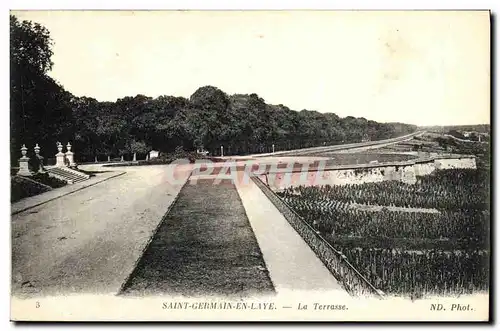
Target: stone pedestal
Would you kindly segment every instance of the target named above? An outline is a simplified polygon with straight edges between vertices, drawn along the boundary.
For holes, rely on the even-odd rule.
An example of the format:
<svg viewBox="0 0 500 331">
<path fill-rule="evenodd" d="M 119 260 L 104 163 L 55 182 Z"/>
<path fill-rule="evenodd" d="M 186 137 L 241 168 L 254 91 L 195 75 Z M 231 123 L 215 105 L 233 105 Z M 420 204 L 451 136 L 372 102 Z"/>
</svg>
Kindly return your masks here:
<svg viewBox="0 0 500 331">
<path fill-rule="evenodd" d="M 109 154 L 107 160 L 109 163 L 111 160 Z"/>
<path fill-rule="evenodd" d="M 17 174 L 17 175 L 24 176 L 31 176 L 32 174 L 29 169 L 29 163 L 30 158 L 26 156 L 27 150 L 27 149 L 23 143 L 23 145 L 21 149 L 22 156 L 19 160 L 19 170 Z"/>
<path fill-rule="evenodd" d="M 39 154 L 40 152 L 40 148 L 37 143 L 34 149 L 36 156 L 36 157 L 38 160 L 38 173 L 44 173 L 46 172 L 44 168 L 43 162 L 44 158 Z"/>
<path fill-rule="evenodd" d="M 24 176 L 31 176 L 32 174 L 29 169 L 29 163 L 30 158 L 26 157 L 23 157 L 19 159 L 19 170 L 17 174 L 17 175 Z"/>
<path fill-rule="evenodd" d="M 133 161 L 136 161 L 136 153 L 134 153 L 133 156 Z"/>
<path fill-rule="evenodd" d="M 72 145 L 68 142 L 67 146 L 67 151 L 65 155 L 67 160 L 68 160 L 69 167 L 75 167 L 76 165 L 74 161 L 74 154 L 71 150 Z"/>
<path fill-rule="evenodd" d="M 57 144 L 58 152 L 56 155 L 56 167 L 66 167 L 65 160 L 65 153 L 62 152 L 63 146 L 60 142 Z"/>
<path fill-rule="evenodd" d="M 121 162 L 124 162 L 124 158 L 122 154 L 121 158 Z"/>
<path fill-rule="evenodd" d="M 43 162 L 44 162 L 44 158 L 42 156 L 38 156 L 39 164 L 38 174 L 39 173 L 46 173 Z"/>
<path fill-rule="evenodd" d="M 65 154 L 61 152 L 60 152 L 56 154 L 56 167 L 66 167 L 65 160 Z"/>
</svg>

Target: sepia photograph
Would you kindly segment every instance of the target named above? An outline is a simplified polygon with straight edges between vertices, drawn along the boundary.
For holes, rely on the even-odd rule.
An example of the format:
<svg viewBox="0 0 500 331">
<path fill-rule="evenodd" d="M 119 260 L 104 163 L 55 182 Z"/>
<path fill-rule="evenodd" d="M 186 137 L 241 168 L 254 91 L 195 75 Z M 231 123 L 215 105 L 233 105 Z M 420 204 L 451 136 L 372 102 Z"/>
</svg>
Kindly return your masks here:
<svg viewBox="0 0 500 331">
<path fill-rule="evenodd" d="M 315 321 L 346 322 L 431 321 L 489 321 L 492 263 L 491 202 L 491 13 L 486 10 L 443 11 L 219 10 L 10 10 L 10 320 L 15 321 Z"/>
</svg>

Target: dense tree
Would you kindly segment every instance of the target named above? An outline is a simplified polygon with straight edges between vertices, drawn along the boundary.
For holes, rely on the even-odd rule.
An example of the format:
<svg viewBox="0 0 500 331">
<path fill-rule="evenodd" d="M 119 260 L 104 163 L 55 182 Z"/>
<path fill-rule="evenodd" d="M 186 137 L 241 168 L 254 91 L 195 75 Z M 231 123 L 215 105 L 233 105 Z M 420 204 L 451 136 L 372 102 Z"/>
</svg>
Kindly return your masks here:
<svg viewBox="0 0 500 331">
<path fill-rule="evenodd" d="M 20 22 L 16 17 L 10 15 L 10 97 L 11 159 L 14 163 L 20 155 L 19 149 L 24 144 L 31 148 L 36 143 L 46 147 L 42 149 L 42 154 L 47 153 L 47 149 L 55 153 L 57 140 L 68 140 L 72 134 L 73 121 L 71 107 L 72 95 L 64 90 L 60 85 L 47 75 L 47 71 L 52 67 L 51 57 L 52 53 L 51 48 L 52 43 L 48 30 L 40 25 L 27 21 Z"/>
<path fill-rule="evenodd" d="M 10 53 L 11 65 L 17 69 L 25 72 L 28 71 L 42 75 L 52 68 L 53 64 L 51 60 L 52 52 L 52 42 L 49 31 L 44 27 L 37 23 L 33 23 L 29 21 L 24 21 L 20 22 L 15 16 L 11 15 L 10 18 L 11 44 Z"/>
</svg>

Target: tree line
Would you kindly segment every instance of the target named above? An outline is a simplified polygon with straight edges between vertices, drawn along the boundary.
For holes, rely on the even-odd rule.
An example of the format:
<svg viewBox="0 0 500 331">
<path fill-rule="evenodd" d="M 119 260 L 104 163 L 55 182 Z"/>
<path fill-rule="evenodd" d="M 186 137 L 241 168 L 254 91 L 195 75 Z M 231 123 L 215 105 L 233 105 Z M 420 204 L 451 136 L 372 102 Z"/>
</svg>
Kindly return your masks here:
<svg viewBox="0 0 500 331">
<path fill-rule="evenodd" d="M 333 113 L 324 113 L 308 110 L 294 111 L 283 105 L 270 105 L 256 94 L 239 94 L 229 95 L 214 86 L 202 86 L 188 98 L 164 95 L 154 98 L 143 95 L 129 96 L 110 102 L 102 102 L 90 97 L 76 97 L 48 75 L 52 67 L 52 42 L 49 31 L 38 23 L 22 21 L 11 15 L 10 20 L 11 43 L 10 48 L 10 80 L 11 92 L 10 115 L 11 139 L 11 161 L 15 164 L 20 155 L 19 150 L 23 143 L 30 148 L 37 142 L 42 148 L 42 156 L 51 157 L 57 152 L 55 143 L 71 141 L 79 161 L 93 161 L 95 157 L 130 155 L 134 153 L 144 154 L 152 149 L 168 153 L 180 147 L 188 151 L 202 148 L 216 155 L 220 153 L 220 145 L 224 146 L 224 155 L 270 152 L 273 144 L 276 151 L 325 145 L 357 142 L 390 138 L 407 134 L 415 131 L 417 126 L 400 123 L 380 123 L 362 118 L 349 117 L 341 118 Z"/>
</svg>

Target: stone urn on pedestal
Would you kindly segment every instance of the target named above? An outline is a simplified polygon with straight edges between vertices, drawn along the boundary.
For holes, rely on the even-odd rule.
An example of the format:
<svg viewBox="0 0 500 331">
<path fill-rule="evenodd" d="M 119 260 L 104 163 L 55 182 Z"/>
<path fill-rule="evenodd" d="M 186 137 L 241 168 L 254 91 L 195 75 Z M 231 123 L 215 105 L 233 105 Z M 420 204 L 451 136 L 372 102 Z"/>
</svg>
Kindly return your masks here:
<svg viewBox="0 0 500 331">
<path fill-rule="evenodd" d="M 62 152 L 63 146 L 59 141 L 57 144 L 58 153 L 56 155 L 56 167 L 66 167 L 65 160 L 65 153 Z"/>
<path fill-rule="evenodd" d="M 43 163 L 44 158 L 40 154 L 40 148 L 37 143 L 34 149 L 36 157 L 38 160 L 38 165 L 39 167 L 37 171 L 39 172 L 37 173 L 45 173 L 45 171 Z"/>
<path fill-rule="evenodd" d="M 28 148 L 23 144 L 21 150 L 22 156 L 19 160 L 19 170 L 17 174 L 17 175 L 24 176 L 31 176 L 32 174 L 29 169 L 29 163 L 30 158 L 26 156 Z"/>
<path fill-rule="evenodd" d="M 66 144 L 67 151 L 65 155 L 66 155 L 66 157 L 69 167 L 73 168 L 76 167 L 76 163 L 74 161 L 74 154 L 71 150 L 72 147 L 70 143 L 68 142 L 67 146 Z"/>
</svg>

